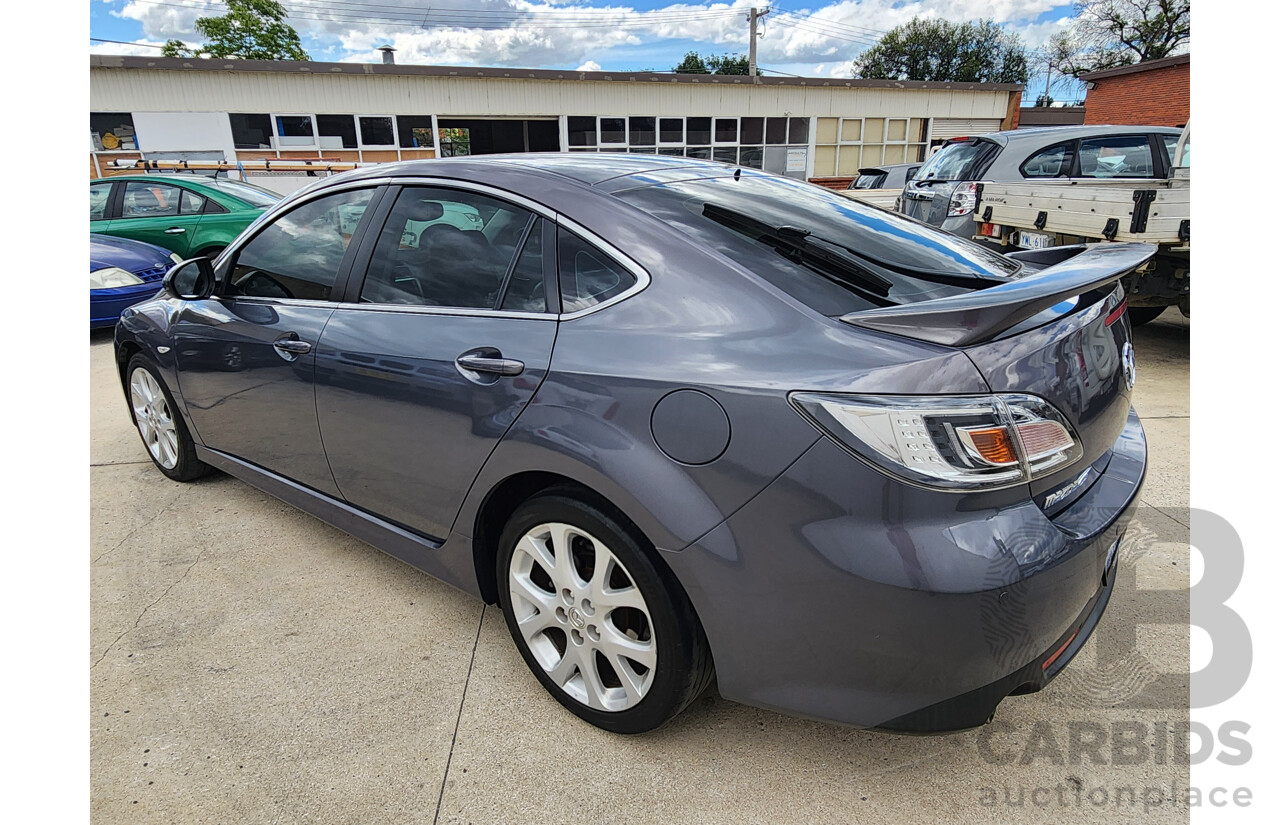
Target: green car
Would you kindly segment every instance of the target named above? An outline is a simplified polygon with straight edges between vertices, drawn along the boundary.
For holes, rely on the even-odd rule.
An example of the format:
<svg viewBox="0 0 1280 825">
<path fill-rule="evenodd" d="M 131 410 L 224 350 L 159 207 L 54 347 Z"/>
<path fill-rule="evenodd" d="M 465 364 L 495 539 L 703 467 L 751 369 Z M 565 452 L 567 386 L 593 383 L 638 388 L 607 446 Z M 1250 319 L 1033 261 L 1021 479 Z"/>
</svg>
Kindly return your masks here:
<svg viewBox="0 0 1280 825">
<path fill-rule="evenodd" d="M 280 195 L 244 182 L 218 178 L 171 174 L 117 176 L 90 182 L 90 231 L 151 243 L 168 249 L 182 257 L 215 256 L 266 209 L 280 199 Z"/>
</svg>

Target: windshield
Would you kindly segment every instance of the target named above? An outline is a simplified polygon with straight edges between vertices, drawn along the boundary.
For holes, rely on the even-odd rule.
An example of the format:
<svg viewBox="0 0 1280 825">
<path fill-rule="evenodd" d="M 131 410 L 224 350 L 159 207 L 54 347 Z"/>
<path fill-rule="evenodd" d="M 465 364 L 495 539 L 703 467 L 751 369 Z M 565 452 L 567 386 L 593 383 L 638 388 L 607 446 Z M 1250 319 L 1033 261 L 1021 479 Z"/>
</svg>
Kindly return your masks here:
<svg viewBox="0 0 1280 825">
<path fill-rule="evenodd" d="M 282 196 L 260 187 L 243 182 L 219 178 L 203 182 L 213 186 L 222 191 L 247 203 L 251 206 L 259 208 L 272 206 L 283 197 Z"/>
<path fill-rule="evenodd" d="M 938 150 L 919 170 L 915 177 L 916 180 L 962 181 L 975 179 L 975 172 L 978 163 L 987 156 L 993 145 L 982 141 L 951 142 Z"/>
<path fill-rule="evenodd" d="M 726 256 L 824 314 L 838 315 L 879 305 L 907 303 L 966 292 L 1005 280 L 1019 271 L 1021 265 L 980 245 L 803 182 L 741 171 L 741 175 L 653 185 L 619 192 L 617 196 Z M 888 281 L 887 296 L 874 284 Z"/>
</svg>

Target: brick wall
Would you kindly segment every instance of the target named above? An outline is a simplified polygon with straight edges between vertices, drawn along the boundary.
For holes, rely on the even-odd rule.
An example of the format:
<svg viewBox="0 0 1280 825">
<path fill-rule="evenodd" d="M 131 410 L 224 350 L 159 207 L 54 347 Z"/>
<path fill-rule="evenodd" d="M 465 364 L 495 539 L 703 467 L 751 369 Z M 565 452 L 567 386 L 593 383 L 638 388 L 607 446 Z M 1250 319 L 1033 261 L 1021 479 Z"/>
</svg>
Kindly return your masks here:
<svg viewBox="0 0 1280 825">
<path fill-rule="evenodd" d="M 1150 125 L 1181 126 L 1189 120 L 1190 112 L 1189 90 L 1190 80 L 1190 62 L 1181 65 L 1171 66 L 1095 80 L 1096 87 L 1087 92 L 1085 104 L 1085 124 Z"/>
</svg>

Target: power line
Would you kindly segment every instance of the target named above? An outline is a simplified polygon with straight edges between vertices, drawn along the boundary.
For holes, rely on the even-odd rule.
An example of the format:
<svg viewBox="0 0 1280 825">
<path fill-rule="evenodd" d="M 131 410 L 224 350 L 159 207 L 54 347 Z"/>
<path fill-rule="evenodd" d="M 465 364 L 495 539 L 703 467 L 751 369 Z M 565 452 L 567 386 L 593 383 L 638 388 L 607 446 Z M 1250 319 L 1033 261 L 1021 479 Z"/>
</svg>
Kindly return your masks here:
<svg viewBox="0 0 1280 825">
<path fill-rule="evenodd" d="M 165 45 L 159 44 L 154 44 L 129 41 L 124 41 L 90 37 L 89 40 L 93 42 L 108 43 L 135 46 L 141 46 L 145 47 L 163 49 Z"/>
</svg>

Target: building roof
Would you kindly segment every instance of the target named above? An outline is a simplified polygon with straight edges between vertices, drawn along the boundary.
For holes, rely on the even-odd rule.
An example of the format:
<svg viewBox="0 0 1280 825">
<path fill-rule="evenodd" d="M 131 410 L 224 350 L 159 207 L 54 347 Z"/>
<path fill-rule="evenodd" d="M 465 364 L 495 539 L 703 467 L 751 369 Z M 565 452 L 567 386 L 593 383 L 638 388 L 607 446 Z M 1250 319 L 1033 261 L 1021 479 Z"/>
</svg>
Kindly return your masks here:
<svg viewBox="0 0 1280 825">
<path fill-rule="evenodd" d="M 1078 75 L 1079 79 L 1091 82 L 1123 75 L 1161 69 L 1190 63 L 1191 57 L 1189 53 L 1187 54 L 1142 62 L 1135 64 Z"/>
<path fill-rule="evenodd" d="M 200 59 L 90 54 L 90 69 L 142 69 L 170 71 L 336 75 L 447 77 L 478 79 L 598 82 L 675 83 L 715 85 L 747 85 L 868 88 L 973 91 L 1022 91 L 1024 84 L 858 79 L 847 78 L 793 77 L 661 73 L 657 72 L 596 72 L 487 67 L 433 66 L 406 64 Z"/>
</svg>

